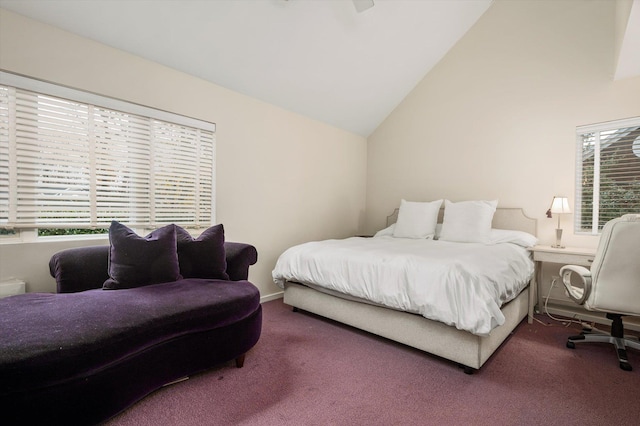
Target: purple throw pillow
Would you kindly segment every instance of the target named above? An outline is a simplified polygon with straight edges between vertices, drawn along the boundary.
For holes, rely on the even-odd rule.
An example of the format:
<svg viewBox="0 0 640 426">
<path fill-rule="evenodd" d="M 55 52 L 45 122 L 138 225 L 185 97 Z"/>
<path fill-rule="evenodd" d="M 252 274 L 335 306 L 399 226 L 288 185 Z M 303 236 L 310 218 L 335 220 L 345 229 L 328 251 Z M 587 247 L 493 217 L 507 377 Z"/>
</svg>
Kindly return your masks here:
<svg viewBox="0 0 640 426">
<path fill-rule="evenodd" d="M 138 287 L 182 279 L 180 273 L 177 253 L 176 232 L 175 225 L 168 225 L 152 232 L 145 237 L 141 237 L 128 227 L 116 221 L 112 221 L 109 231 L 110 248 L 109 253 L 108 273 L 110 278 L 106 280 L 103 286 L 104 289 L 118 289 Z"/>
<path fill-rule="evenodd" d="M 176 225 L 177 248 L 181 275 L 185 278 L 203 278 L 229 280 L 229 277 L 226 271 L 227 266 L 226 261 L 224 229 L 222 223 L 209 228 L 202 233 L 199 237 L 195 239 L 184 229 Z"/>
</svg>

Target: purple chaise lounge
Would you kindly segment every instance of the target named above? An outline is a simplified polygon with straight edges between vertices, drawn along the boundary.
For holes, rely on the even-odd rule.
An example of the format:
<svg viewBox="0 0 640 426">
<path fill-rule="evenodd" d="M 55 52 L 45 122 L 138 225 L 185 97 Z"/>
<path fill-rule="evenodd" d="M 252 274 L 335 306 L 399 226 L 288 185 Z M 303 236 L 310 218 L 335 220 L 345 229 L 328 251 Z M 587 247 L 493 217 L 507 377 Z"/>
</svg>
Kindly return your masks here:
<svg viewBox="0 0 640 426">
<path fill-rule="evenodd" d="M 103 290 L 103 285 L 109 278 L 108 267 L 114 256 L 109 246 L 95 246 L 71 249 L 55 254 L 50 261 L 51 274 L 56 278 L 59 294 L 31 293 L 0 299 L 0 424 L 96 424 L 108 419 L 164 385 L 219 364 L 235 360 L 237 367 L 242 367 L 245 355 L 260 338 L 262 314 L 258 289 L 247 280 L 249 266 L 257 262 L 257 250 L 251 245 L 221 241 L 224 249 L 223 279 L 188 277 L 169 282 L 113 290 Z M 181 270 L 189 268 L 180 257 Z"/>
</svg>

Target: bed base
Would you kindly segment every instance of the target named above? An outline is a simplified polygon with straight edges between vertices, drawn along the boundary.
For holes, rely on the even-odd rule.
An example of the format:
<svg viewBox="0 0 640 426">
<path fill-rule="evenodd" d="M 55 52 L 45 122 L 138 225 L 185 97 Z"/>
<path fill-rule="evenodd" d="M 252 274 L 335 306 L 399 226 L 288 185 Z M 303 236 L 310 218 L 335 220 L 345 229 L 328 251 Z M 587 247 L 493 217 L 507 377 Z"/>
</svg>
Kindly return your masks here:
<svg viewBox="0 0 640 426">
<path fill-rule="evenodd" d="M 505 317 L 505 323 L 493 329 L 489 336 L 478 336 L 443 323 L 427 319 L 421 316 L 354 300 L 348 300 L 335 295 L 327 294 L 295 282 L 286 282 L 284 286 L 284 302 L 289 305 L 363 330 L 441 357 L 459 363 L 468 374 L 480 368 L 507 338 L 520 322 L 527 316 L 532 323 L 535 295 L 531 285 L 524 289 L 515 299 L 504 305 L 501 309 Z M 537 220 L 527 216 L 521 208 L 497 208 L 492 221 L 492 228 L 519 230 L 537 235 Z M 387 227 L 396 221 L 399 210 L 397 209 L 387 219 Z M 438 224 L 443 222 L 444 208 L 439 211 Z"/>
<path fill-rule="evenodd" d="M 444 358 L 460 364 L 464 369 L 465 373 L 470 374 L 482 366 L 523 319 L 527 317 L 529 304 L 529 288 L 524 289 L 519 296 L 502 307 L 502 311 L 506 318 L 504 324 L 492 330 L 489 336 L 479 336 L 436 321 L 430 320 L 418 315 L 356 301 L 344 299 L 318 291 L 298 283 L 285 282 L 284 303 L 289 305 L 357 328 Z"/>
</svg>

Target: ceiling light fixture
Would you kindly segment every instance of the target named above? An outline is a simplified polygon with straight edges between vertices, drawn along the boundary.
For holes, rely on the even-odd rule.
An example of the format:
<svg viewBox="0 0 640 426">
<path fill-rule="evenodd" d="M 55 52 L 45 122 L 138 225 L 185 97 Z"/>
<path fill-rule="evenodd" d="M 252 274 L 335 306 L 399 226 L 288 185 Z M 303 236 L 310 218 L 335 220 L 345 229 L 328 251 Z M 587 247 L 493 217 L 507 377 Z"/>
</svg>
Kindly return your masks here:
<svg viewBox="0 0 640 426">
<path fill-rule="evenodd" d="M 354 5 L 357 12 L 360 13 L 373 7 L 374 5 L 374 0 L 352 0 Z"/>
</svg>

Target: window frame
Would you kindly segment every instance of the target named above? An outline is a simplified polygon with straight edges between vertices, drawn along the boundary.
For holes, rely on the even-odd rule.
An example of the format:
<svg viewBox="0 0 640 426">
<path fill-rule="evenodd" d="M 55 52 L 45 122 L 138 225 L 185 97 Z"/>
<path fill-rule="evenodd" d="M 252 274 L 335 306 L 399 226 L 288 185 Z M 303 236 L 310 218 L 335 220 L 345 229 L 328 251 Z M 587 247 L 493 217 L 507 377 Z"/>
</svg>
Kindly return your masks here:
<svg viewBox="0 0 640 426">
<path fill-rule="evenodd" d="M 181 224 L 186 227 L 203 229 L 216 222 L 215 202 L 216 198 L 215 180 L 216 166 L 216 123 L 201 120 L 101 95 L 6 72 L 0 70 L 0 85 L 36 93 L 37 95 L 49 96 L 85 105 L 91 108 L 96 107 L 157 123 L 164 129 L 171 127 L 178 129 L 198 130 L 198 137 L 202 134 L 206 141 L 206 148 L 201 148 L 203 139 L 192 138 L 190 143 L 198 149 L 207 149 L 208 167 L 194 177 L 194 184 L 196 193 L 200 186 L 200 178 L 206 178 L 206 189 L 211 188 L 211 195 L 206 191 L 204 196 L 205 204 L 195 202 L 186 208 L 193 210 L 193 220 Z M 3 228 L 16 230 L 15 235 L 3 235 L 0 239 L 0 243 L 15 242 L 25 242 L 37 240 L 84 239 L 103 239 L 106 234 L 37 237 L 37 227 L 32 224 L 9 223 L 10 216 L 6 216 L 7 222 L 0 223 Z M 15 181 L 9 175 L 16 172 L 17 164 L 12 164 L 17 157 L 13 151 L 19 142 L 11 129 L 16 127 L 10 120 L 15 120 L 15 110 L 13 113 L 6 107 L 7 116 L 0 119 L 0 126 L 6 125 L 4 136 L 7 142 L 6 151 L 7 164 L 4 168 L 8 177 L 5 195 L 8 204 L 4 207 L 7 215 L 12 208 L 10 199 Z M 148 230 L 166 224 L 162 219 L 139 223 L 127 223 L 127 219 L 113 218 L 123 222 L 140 231 Z M 65 227 L 84 228 L 96 227 L 95 223 L 82 223 L 60 226 L 40 223 L 40 228 L 61 228 Z M 159 143 L 151 136 L 145 143 L 155 150 Z M 187 152 L 187 158 L 199 159 L 198 154 Z M 152 179 L 159 179 L 157 170 L 152 170 Z M 212 214 L 201 216 L 201 207 Z M 170 145 L 174 143 L 174 139 L 166 139 Z M 153 199 L 154 195 L 149 191 L 148 197 Z M 98 227 L 107 227 L 103 221 Z M 153 210 L 155 206 L 149 206 L 148 210 Z M 95 197 L 91 196 L 93 204 Z M 96 189 L 92 187 L 91 193 Z M 95 210 L 92 203 L 91 209 Z"/>
<path fill-rule="evenodd" d="M 576 127 L 576 172 L 574 223 L 574 232 L 579 235 L 600 235 L 604 223 L 600 223 L 601 197 L 601 156 L 603 148 L 601 142 L 606 139 L 606 135 L 602 138 L 602 133 L 619 131 L 633 127 L 640 128 L 640 117 L 629 118 L 581 126 Z M 589 200 L 583 200 L 584 162 L 584 150 L 585 136 L 593 133 L 593 197 L 591 206 L 582 205 Z M 591 228 L 589 229 L 583 226 L 583 211 L 590 211 Z M 632 166 L 628 167 L 630 172 L 636 171 Z M 635 142 L 631 141 L 632 149 Z M 634 211 L 628 211 L 625 213 L 634 213 Z M 612 146 L 608 144 L 605 148 Z"/>
</svg>

